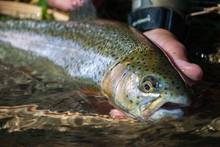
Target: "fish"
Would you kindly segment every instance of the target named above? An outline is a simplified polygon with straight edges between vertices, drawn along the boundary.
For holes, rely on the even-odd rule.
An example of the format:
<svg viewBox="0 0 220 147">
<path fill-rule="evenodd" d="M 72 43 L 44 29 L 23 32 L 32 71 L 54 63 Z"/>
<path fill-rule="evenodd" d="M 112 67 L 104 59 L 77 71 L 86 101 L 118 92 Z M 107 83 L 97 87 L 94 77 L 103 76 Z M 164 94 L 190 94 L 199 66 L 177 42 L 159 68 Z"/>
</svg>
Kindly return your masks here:
<svg viewBox="0 0 220 147">
<path fill-rule="evenodd" d="M 161 50 L 139 32 L 125 24 L 117 22 L 104 20 L 76 21 L 63 22 L 53 21 L 16 20 L 15 20 L 0 21 L 0 46 L 6 44 L 17 49 L 28 53 L 32 56 L 40 57 L 48 60 L 60 67 L 69 75 L 73 78 L 84 81 L 88 80 L 93 82 L 93 86 L 98 88 L 114 107 L 120 110 L 132 118 L 143 121 L 160 120 L 164 118 L 181 118 L 184 114 L 183 108 L 190 106 L 190 98 L 188 90 L 184 82 L 178 73 Z"/>
</svg>

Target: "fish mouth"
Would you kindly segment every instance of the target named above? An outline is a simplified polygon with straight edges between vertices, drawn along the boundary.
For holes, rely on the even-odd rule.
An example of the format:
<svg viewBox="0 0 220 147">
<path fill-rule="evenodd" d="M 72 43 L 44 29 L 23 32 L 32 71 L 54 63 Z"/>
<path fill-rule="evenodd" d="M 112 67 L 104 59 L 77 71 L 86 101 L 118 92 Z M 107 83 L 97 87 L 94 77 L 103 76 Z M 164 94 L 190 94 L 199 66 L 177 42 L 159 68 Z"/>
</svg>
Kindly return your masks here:
<svg viewBox="0 0 220 147">
<path fill-rule="evenodd" d="M 161 96 L 158 97 L 158 98 L 150 102 L 144 109 L 142 115 L 144 120 L 155 120 L 160 119 L 167 116 L 173 118 L 178 118 L 182 117 L 184 113 L 183 110 L 185 108 L 189 106 L 190 104 L 191 103 L 187 99 L 182 96 L 177 97 L 172 103 L 172 101 L 168 101 Z M 160 113 L 163 112 L 163 114 L 166 114 L 166 116 L 162 116 L 162 115 L 158 113 Z M 161 116 L 157 116 L 160 115 L 161 115 Z"/>
</svg>

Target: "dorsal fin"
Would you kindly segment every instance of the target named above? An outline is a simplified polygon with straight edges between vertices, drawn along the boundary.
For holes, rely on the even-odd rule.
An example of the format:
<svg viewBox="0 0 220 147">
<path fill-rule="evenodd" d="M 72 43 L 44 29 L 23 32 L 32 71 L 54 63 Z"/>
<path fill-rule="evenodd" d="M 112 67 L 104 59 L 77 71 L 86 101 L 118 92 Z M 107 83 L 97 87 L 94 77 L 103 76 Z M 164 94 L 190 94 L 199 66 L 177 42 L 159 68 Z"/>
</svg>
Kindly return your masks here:
<svg viewBox="0 0 220 147">
<path fill-rule="evenodd" d="M 81 6 L 75 9 L 70 12 L 70 20 L 75 20 L 79 21 L 84 20 L 88 20 L 95 19 L 96 17 L 96 9 L 91 0 L 83 0 L 83 2 Z"/>
</svg>

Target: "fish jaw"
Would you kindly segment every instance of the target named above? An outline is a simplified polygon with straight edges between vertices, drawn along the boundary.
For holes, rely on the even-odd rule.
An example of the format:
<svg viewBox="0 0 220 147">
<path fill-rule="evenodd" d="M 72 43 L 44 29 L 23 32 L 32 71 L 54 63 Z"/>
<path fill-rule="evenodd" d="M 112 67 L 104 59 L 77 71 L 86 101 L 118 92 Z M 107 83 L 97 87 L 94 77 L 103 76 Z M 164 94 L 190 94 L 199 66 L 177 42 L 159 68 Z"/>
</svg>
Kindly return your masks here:
<svg viewBox="0 0 220 147">
<path fill-rule="evenodd" d="M 179 119 L 183 117 L 184 115 L 184 113 L 182 109 L 176 109 L 172 110 L 162 109 L 163 108 L 159 109 L 155 112 L 149 117 L 149 120 L 153 121 L 157 121 L 162 119 L 164 118 Z"/>
<path fill-rule="evenodd" d="M 181 109 L 190 106 L 189 96 L 187 95 L 171 96 L 169 95 L 163 96 L 162 95 L 147 105 L 145 106 L 145 110 L 143 110 L 143 114 L 142 115 L 144 120 L 148 120 L 157 121 L 163 118 L 167 118 L 176 119 L 180 118 L 184 115 L 184 111 Z M 177 106 L 173 108 L 171 106 L 167 108 L 163 108 L 166 104 L 175 105 Z"/>
</svg>

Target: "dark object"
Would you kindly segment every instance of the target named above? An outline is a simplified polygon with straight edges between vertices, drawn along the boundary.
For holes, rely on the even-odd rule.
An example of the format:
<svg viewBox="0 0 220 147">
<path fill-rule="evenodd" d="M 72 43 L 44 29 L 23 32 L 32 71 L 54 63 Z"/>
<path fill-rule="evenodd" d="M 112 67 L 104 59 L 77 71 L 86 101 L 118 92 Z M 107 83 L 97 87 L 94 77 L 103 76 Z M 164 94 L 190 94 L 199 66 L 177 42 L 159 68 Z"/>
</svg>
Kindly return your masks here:
<svg viewBox="0 0 220 147">
<path fill-rule="evenodd" d="M 157 7 L 148 7 L 150 8 L 139 9 L 135 11 L 130 13 L 128 17 L 128 24 L 134 27 L 138 30 L 142 32 L 153 29 L 157 28 L 161 28 L 166 29 L 173 33 L 180 41 L 183 41 L 185 36 L 186 28 L 185 21 L 185 17 L 184 17 L 180 15 L 172 9 L 171 8 Z"/>
<path fill-rule="evenodd" d="M 127 22 L 127 17 L 129 12 L 131 12 L 131 0 L 104 0 L 101 6 L 97 8 L 97 13 L 98 17 L 105 19 L 108 19 L 115 20 L 123 22 Z"/>
</svg>

